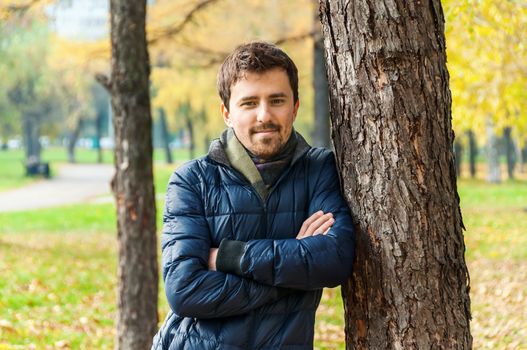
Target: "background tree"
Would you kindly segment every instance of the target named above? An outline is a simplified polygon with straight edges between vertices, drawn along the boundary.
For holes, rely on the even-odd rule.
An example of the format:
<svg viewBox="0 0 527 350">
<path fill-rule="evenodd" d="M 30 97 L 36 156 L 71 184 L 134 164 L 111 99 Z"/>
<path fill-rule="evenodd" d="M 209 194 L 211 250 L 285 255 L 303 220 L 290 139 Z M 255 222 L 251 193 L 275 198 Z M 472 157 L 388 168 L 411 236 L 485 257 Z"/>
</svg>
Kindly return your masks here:
<svg viewBox="0 0 527 350">
<path fill-rule="evenodd" d="M 149 91 L 149 77 L 150 71 L 145 29 L 146 13 L 146 0 L 110 0 L 111 21 L 112 71 L 110 81 L 99 74 L 98 79 L 110 92 L 112 100 L 113 122 L 115 133 L 115 173 L 112 185 L 117 207 L 118 252 L 119 258 L 118 277 L 118 307 L 116 349 L 150 349 L 152 337 L 157 330 L 158 267 L 157 263 L 156 212 L 152 165 L 152 126 Z"/>
<path fill-rule="evenodd" d="M 97 163 L 103 163 L 103 152 L 101 142 L 103 135 L 103 128 L 106 126 L 105 121 L 108 120 L 109 101 L 109 97 L 107 92 L 98 84 L 95 83 L 91 85 L 91 95 L 93 99 L 94 103 L 95 113 L 95 147 L 97 150 Z"/>
<path fill-rule="evenodd" d="M 20 130 L 23 137 L 26 157 L 26 161 L 39 162 L 41 153 L 40 137 L 42 128 L 54 121 L 59 107 L 59 103 L 57 90 L 53 88 L 52 83 L 56 78 L 53 71 L 45 64 L 49 51 L 46 44 L 49 33 L 44 23 L 38 17 L 28 15 L 24 17 L 9 18 L 10 20 L 1 24 L 1 31 L 4 35 L 0 39 L 3 54 L 0 63 L 0 73 L 2 73 L 2 89 L 0 93 L 0 117 L 2 121 L 4 134 L 7 138 L 7 130 Z"/>
<path fill-rule="evenodd" d="M 359 2 L 321 1 L 321 14 L 326 52 L 334 144 L 345 195 L 357 223 L 357 257 L 352 278 L 343 288 L 346 314 L 346 342 L 349 349 L 471 349 L 472 340 L 469 329 L 470 309 L 468 273 L 464 257 L 463 226 L 457 193 L 452 147 L 451 102 L 446 65 L 443 12 L 439 0 L 424 2 L 391 1 L 382 3 L 367 0 Z"/>
</svg>

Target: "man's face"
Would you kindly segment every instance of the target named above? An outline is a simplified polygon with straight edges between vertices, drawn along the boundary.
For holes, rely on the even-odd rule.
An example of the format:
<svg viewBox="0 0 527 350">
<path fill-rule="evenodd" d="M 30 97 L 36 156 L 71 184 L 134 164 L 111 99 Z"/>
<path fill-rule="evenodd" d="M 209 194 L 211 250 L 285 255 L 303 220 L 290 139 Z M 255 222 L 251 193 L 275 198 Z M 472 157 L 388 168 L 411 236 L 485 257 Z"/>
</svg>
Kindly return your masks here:
<svg viewBox="0 0 527 350">
<path fill-rule="evenodd" d="M 288 141 L 300 102 L 294 102 L 293 93 L 287 74 L 283 69 L 275 68 L 261 73 L 246 72 L 245 77 L 241 79 L 231 87 L 231 95 L 228 108 L 222 103 L 221 109 L 226 125 L 233 128 L 238 139 L 249 151 L 260 158 L 267 159 L 277 154 L 283 145 Z"/>
</svg>

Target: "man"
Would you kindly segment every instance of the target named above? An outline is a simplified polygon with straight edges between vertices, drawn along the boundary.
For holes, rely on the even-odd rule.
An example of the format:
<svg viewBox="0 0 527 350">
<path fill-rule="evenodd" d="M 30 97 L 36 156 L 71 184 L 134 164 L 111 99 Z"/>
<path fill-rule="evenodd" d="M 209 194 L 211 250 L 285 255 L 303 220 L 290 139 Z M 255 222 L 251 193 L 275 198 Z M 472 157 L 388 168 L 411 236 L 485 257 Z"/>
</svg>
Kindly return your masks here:
<svg viewBox="0 0 527 350">
<path fill-rule="evenodd" d="M 352 222 L 347 206 L 340 193 L 339 182 L 332 153 L 326 150 L 311 148 L 292 127 L 299 107 L 297 69 L 292 61 L 282 50 L 271 44 L 255 42 L 238 47 L 223 63 L 218 76 L 218 88 L 221 99 L 221 111 L 228 128 L 211 146 L 208 155 L 183 165 L 171 177 L 167 192 L 162 241 L 163 267 L 166 294 L 171 310 L 155 339 L 152 349 L 313 349 L 315 313 L 324 287 L 334 287 L 345 281 L 351 274 L 354 246 L 354 236 Z"/>
</svg>

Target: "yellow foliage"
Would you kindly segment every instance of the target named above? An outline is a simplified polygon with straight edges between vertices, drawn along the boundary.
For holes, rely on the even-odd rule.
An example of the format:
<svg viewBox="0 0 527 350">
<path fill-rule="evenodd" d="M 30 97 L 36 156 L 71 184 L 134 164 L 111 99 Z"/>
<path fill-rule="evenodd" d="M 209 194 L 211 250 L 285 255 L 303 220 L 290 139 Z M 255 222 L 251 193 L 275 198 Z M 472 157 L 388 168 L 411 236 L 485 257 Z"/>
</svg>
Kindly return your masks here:
<svg viewBox="0 0 527 350">
<path fill-rule="evenodd" d="M 449 0 L 443 2 L 446 20 L 446 31 L 448 62 L 453 103 L 452 108 L 454 130 L 460 132 L 471 129 L 484 137 L 485 119 L 491 117 L 498 130 L 508 126 L 513 126 L 515 136 L 521 147 L 524 143 L 527 131 L 527 52 L 524 42 L 527 37 L 527 6 L 521 1 L 468 0 L 460 1 Z"/>
</svg>

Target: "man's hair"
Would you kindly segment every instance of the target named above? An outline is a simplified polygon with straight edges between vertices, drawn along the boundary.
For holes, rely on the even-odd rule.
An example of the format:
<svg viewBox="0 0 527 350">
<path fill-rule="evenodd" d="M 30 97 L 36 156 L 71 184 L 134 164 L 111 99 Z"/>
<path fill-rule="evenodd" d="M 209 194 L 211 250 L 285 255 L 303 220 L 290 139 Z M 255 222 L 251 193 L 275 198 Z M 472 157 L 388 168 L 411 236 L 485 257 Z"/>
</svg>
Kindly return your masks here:
<svg viewBox="0 0 527 350">
<path fill-rule="evenodd" d="M 294 102 L 298 101 L 298 73 L 297 68 L 289 56 L 282 50 L 275 45 L 265 42 L 256 41 L 238 46 L 224 61 L 219 70 L 217 80 L 217 88 L 221 99 L 228 111 L 229 107 L 229 102 L 231 95 L 231 87 L 245 76 L 246 72 L 257 73 L 262 73 L 275 68 L 281 68 L 286 72 L 293 92 Z"/>
</svg>

